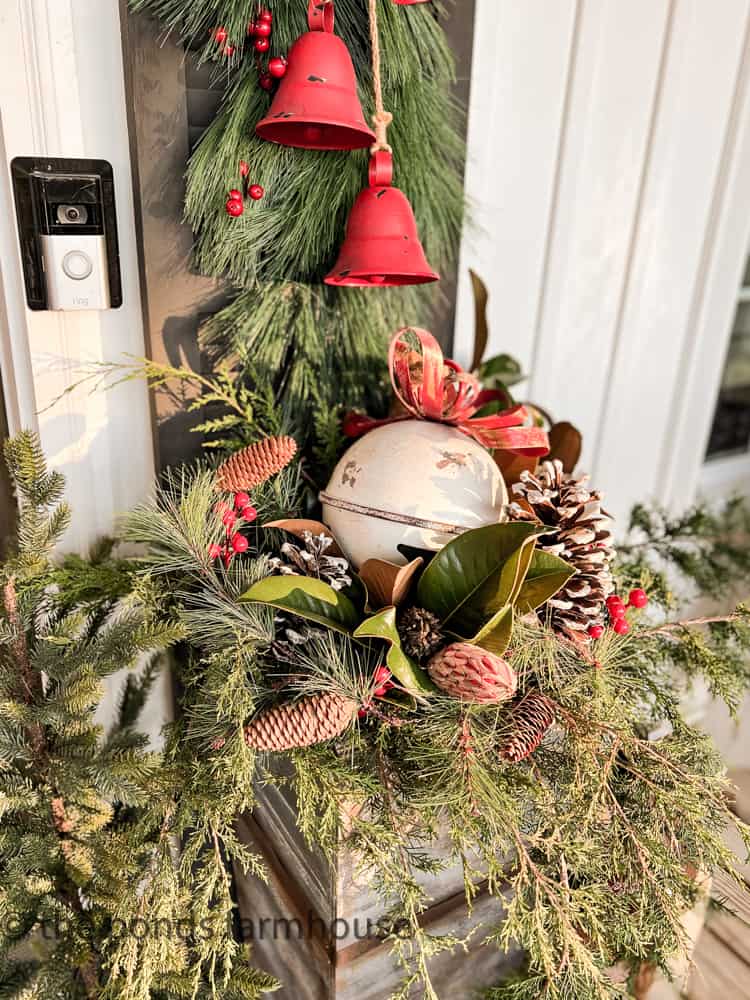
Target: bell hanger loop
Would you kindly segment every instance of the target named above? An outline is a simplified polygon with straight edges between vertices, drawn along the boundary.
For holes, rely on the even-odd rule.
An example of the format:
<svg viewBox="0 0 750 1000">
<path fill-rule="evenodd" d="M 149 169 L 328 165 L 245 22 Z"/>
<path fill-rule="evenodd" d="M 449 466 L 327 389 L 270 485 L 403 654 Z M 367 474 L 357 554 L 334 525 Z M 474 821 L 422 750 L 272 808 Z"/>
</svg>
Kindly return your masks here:
<svg viewBox="0 0 750 1000">
<path fill-rule="evenodd" d="M 308 26 L 310 31 L 324 31 L 331 34 L 334 30 L 335 16 L 334 4 L 333 0 L 310 0 L 308 7 Z"/>
</svg>

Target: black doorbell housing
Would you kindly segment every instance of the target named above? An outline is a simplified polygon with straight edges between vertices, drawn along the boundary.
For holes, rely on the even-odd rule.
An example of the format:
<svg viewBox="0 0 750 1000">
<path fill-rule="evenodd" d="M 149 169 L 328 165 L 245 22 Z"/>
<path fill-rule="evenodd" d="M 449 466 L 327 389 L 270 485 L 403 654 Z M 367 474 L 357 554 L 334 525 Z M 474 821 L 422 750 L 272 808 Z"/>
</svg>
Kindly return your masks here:
<svg viewBox="0 0 750 1000">
<path fill-rule="evenodd" d="M 11 162 L 11 167 L 27 301 L 32 310 L 70 310 L 115 308 L 122 304 L 122 290 L 116 220 L 112 164 L 102 160 L 18 157 Z"/>
</svg>

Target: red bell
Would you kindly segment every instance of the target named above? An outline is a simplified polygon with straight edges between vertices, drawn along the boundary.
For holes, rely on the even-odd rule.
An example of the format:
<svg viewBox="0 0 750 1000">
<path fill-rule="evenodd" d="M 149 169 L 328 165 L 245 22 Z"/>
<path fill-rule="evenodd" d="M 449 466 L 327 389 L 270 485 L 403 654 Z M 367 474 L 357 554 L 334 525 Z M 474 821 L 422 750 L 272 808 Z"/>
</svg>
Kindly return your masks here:
<svg viewBox="0 0 750 1000">
<path fill-rule="evenodd" d="M 420 284 L 439 280 L 439 276 L 428 264 L 419 237 L 413 212 L 406 196 L 399 190 L 391 186 L 392 174 L 392 158 L 390 152 L 380 151 L 371 156 L 369 172 L 369 186 L 360 192 L 351 210 L 347 225 L 345 240 L 334 268 L 324 279 L 326 284 L 340 286 L 390 286 Z"/>
<path fill-rule="evenodd" d="M 357 92 L 357 82 L 351 57 L 343 40 L 334 33 L 334 5 L 332 0 L 310 0 L 308 11 L 309 30 L 294 43 L 288 54 L 288 65 L 267 115 L 256 127 L 256 134 L 263 139 L 284 145 L 319 150 L 346 150 L 368 147 L 376 137 L 366 123 Z"/>
</svg>

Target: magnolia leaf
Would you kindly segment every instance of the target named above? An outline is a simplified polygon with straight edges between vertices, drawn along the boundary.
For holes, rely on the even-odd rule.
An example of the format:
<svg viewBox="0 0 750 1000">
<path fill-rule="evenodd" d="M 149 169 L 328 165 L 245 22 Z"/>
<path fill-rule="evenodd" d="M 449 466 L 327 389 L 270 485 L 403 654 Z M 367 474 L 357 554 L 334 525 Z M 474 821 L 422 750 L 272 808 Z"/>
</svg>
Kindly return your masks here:
<svg viewBox="0 0 750 1000">
<path fill-rule="evenodd" d="M 405 566 L 398 565 L 385 560 L 375 558 L 366 560 L 359 569 L 359 577 L 366 587 L 373 610 L 392 605 L 399 606 L 407 595 L 415 574 L 423 566 L 423 559 L 418 557 Z"/>
<path fill-rule="evenodd" d="M 516 606 L 521 614 L 535 610 L 557 593 L 576 572 L 572 566 L 561 558 L 537 549 L 533 553 L 531 563 L 516 600 Z"/>
<path fill-rule="evenodd" d="M 487 315 L 488 291 L 483 281 L 473 270 L 469 269 L 475 306 L 475 324 L 473 357 L 469 370 L 473 372 L 479 369 L 486 349 L 489 335 Z"/>
<path fill-rule="evenodd" d="M 508 605 L 497 612 L 478 633 L 467 641 L 499 656 L 503 655 L 506 651 L 510 642 L 514 620 L 513 607 Z"/>
<path fill-rule="evenodd" d="M 569 473 L 573 472 L 580 458 L 582 447 L 582 436 L 579 430 L 569 422 L 559 422 L 552 425 L 549 431 L 550 452 L 548 456 L 549 460 L 559 459 L 562 463 L 564 472 Z"/>
<path fill-rule="evenodd" d="M 509 388 L 517 384 L 526 378 L 518 361 L 508 354 L 499 354 L 482 363 L 480 367 L 478 376 L 484 388 L 491 389 L 498 387 Z"/>
<path fill-rule="evenodd" d="M 313 578 L 294 575 L 269 576 L 259 581 L 241 596 L 240 600 L 268 605 L 286 611 L 344 633 L 349 634 L 359 621 L 360 617 L 353 603 L 348 597 L 322 581 Z"/>
<path fill-rule="evenodd" d="M 495 524 L 464 532 L 441 549 L 424 572 L 417 587 L 417 604 L 435 613 L 444 622 L 450 621 L 450 629 L 470 636 L 482 628 L 492 616 L 514 600 L 519 591 L 530 563 L 535 538 L 544 532 L 543 526 L 518 522 Z"/>
<path fill-rule="evenodd" d="M 354 638 L 366 638 L 381 639 L 389 645 L 386 661 L 388 668 L 395 677 L 411 695 L 424 699 L 424 693 L 436 690 L 426 673 L 404 653 L 396 624 L 396 607 L 388 607 L 362 622 L 353 634 Z"/>
</svg>

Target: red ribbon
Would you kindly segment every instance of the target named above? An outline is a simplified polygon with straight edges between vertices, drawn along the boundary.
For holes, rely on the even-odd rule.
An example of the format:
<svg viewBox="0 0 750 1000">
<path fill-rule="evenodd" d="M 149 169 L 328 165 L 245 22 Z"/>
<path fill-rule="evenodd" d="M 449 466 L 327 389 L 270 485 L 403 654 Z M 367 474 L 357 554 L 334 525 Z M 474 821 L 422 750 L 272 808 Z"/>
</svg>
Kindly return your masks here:
<svg viewBox="0 0 750 1000">
<path fill-rule="evenodd" d="M 519 405 L 485 417 L 475 417 L 476 412 L 489 402 L 505 398 L 505 394 L 497 390 L 482 390 L 478 379 L 451 360 L 444 358 L 438 342 L 429 331 L 416 328 L 404 328 L 393 336 L 389 350 L 389 368 L 392 385 L 397 398 L 407 411 L 405 415 L 377 420 L 352 412 L 344 419 L 343 432 L 350 437 L 357 437 L 379 426 L 415 417 L 452 425 L 487 448 L 493 450 L 505 450 L 529 457 L 543 456 L 549 453 L 549 440 L 545 430 L 535 426 L 523 426 L 529 419 L 525 406 Z M 421 347 L 421 357 L 403 337 L 408 333 L 415 335 Z"/>
</svg>

